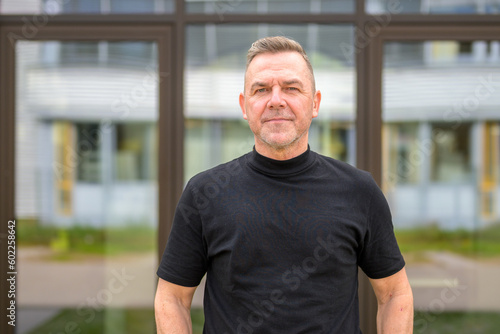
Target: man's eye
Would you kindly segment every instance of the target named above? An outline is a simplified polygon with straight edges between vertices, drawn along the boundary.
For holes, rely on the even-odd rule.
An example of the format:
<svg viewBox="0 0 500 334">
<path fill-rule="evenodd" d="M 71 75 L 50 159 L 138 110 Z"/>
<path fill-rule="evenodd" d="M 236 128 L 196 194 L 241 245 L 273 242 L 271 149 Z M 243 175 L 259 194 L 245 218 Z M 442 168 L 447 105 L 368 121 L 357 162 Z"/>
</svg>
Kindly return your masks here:
<svg viewBox="0 0 500 334">
<path fill-rule="evenodd" d="M 299 89 L 295 87 L 294 87 L 288 87 L 287 90 L 290 90 L 295 91 Z"/>
<path fill-rule="evenodd" d="M 266 91 L 266 88 L 259 88 L 261 89 L 257 89 L 256 92 L 258 93 L 262 93 Z"/>
</svg>

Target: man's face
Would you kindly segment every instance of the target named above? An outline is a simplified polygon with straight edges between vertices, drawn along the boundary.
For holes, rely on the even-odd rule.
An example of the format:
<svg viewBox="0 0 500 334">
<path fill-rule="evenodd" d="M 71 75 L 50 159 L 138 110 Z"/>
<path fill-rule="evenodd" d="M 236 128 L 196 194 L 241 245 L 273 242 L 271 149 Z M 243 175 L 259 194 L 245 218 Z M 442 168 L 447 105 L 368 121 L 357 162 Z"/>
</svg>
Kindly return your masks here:
<svg viewBox="0 0 500 334">
<path fill-rule="evenodd" d="M 248 66 L 245 78 L 245 91 L 240 96 L 240 104 L 243 114 L 255 136 L 256 149 L 276 151 L 286 150 L 291 153 L 296 151 L 300 154 L 307 148 L 308 132 L 312 119 L 317 117 L 321 96 L 319 91 L 313 92 L 312 76 L 303 57 L 298 52 L 284 52 L 282 53 L 266 53 L 256 56 Z"/>
</svg>

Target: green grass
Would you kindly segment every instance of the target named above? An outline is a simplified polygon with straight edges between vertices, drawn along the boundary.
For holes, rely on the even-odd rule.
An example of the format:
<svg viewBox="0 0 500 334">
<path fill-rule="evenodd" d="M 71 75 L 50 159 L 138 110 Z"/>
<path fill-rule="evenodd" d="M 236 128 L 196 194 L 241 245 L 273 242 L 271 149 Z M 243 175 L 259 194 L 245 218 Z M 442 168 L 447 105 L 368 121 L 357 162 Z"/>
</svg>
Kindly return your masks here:
<svg viewBox="0 0 500 334">
<path fill-rule="evenodd" d="M 99 310 L 100 311 L 91 308 L 85 309 L 72 309 L 64 309 L 51 319 L 32 330 L 27 334 L 49 334 L 72 333 L 99 334 L 139 334 L 156 333 L 156 328 L 153 309 L 120 309 L 110 308 Z M 193 334 L 201 334 L 203 330 L 204 317 L 203 316 L 203 310 L 199 308 L 192 309 L 193 330 Z"/>
<path fill-rule="evenodd" d="M 43 324 L 32 330 L 28 334 L 57 334 L 61 333 L 110 334 L 122 334 L 153 333 L 157 332 L 156 331 L 153 309 L 111 309 L 97 310 L 91 308 L 87 309 L 64 309 L 51 319 Z"/>
<path fill-rule="evenodd" d="M 446 312 L 438 314 L 425 312 L 419 312 L 415 312 L 414 325 L 414 334 L 498 334 L 500 326 L 500 314 L 491 312 Z"/>
<path fill-rule="evenodd" d="M 191 315 L 193 331 L 193 334 L 202 334 L 203 330 L 204 320 L 204 316 L 203 309 L 201 308 L 193 308 L 191 311 Z"/>
<path fill-rule="evenodd" d="M 145 252 L 154 251 L 156 246 L 156 230 L 143 224 L 131 224 L 120 227 L 98 228 L 83 226 L 74 226 L 66 228 L 62 228 L 51 225 L 41 225 L 32 221 L 25 221 L 19 220 L 17 226 L 17 238 L 19 247 L 28 246 L 46 246 L 51 248 L 56 253 L 55 257 L 60 260 L 71 259 L 75 255 L 79 254 L 104 255 L 114 255 L 135 252 Z"/>
<path fill-rule="evenodd" d="M 484 229 L 475 231 L 459 230 L 455 230 L 449 231 L 440 229 L 434 225 L 426 227 L 412 229 L 396 230 L 396 235 L 400 248 L 403 253 L 410 253 L 426 251 L 445 251 L 471 257 L 492 258 L 490 257 L 500 256 L 500 224 L 496 224 Z"/>
<path fill-rule="evenodd" d="M 64 309 L 51 319 L 29 332 L 28 334 L 48 334 L 71 333 L 100 334 L 141 334 L 156 333 L 154 314 L 153 309 L 108 309 L 97 311 L 93 309 L 78 310 L 74 309 Z M 422 312 L 416 311 L 414 321 L 414 334 L 497 334 L 500 327 L 500 314 L 491 312 L 446 312 L 440 313 Z M 194 308 L 191 313 L 193 328 L 193 334 L 202 334 L 204 318 L 202 308 Z"/>
</svg>

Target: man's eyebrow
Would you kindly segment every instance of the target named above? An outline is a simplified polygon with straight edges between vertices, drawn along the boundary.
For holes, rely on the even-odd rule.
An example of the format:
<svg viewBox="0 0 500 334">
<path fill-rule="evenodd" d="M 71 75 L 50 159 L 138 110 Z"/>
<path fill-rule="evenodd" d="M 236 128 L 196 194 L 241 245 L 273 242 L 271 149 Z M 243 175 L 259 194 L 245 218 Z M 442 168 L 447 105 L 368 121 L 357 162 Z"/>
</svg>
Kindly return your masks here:
<svg viewBox="0 0 500 334">
<path fill-rule="evenodd" d="M 302 81 L 301 81 L 298 79 L 291 79 L 289 80 L 285 80 L 283 83 L 285 86 L 297 84 L 302 87 L 303 85 Z"/>
<path fill-rule="evenodd" d="M 301 80 L 297 79 L 292 79 L 283 81 L 284 86 L 294 85 L 298 85 L 303 88 L 303 84 Z M 259 87 L 266 87 L 268 84 L 265 82 L 257 81 L 252 84 L 250 88 L 250 91 L 252 91 Z"/>
<path fill-rule="evenodd" d="M 267 84 L 264 82 L 263 82 L 257 81 L 259 82 L 255 82 L 251 85 L 250 90 L 251 91 L 253 91 L 255 88 L 260 87 L 265 87 Z"/>
</svg>

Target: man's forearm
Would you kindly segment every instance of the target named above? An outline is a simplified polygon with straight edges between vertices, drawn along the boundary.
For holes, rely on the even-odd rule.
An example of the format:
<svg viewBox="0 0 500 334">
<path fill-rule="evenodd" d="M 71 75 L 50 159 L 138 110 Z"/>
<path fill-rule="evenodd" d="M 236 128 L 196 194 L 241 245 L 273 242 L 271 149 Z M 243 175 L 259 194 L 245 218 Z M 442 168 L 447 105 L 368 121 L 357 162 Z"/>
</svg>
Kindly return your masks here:
<svg viewBox="0 0 500 334">
<path fill-rule="evenodd" d="M 174 302 L 162 301 L 155 304 L 155 315 L 158 334 L 192 334 L 192 324 L 190 314 L 190 310 L 185 307 L 180 303 Z"/>
<path fill-rule="evenodd" d="M 392 297 L 384 304 L 379 304 L 379 307 L 377 317 L 377 330 L 378 334 L 409 334 L 413 333 L 413 318 L 414 314 L 413 305 L 413 298 L 411 294 L 405 294 Z"/>
</svg>

